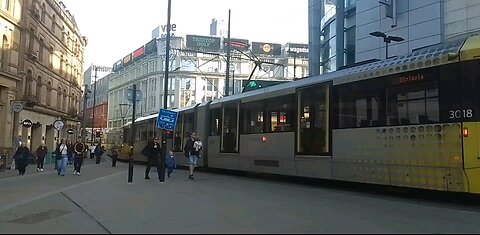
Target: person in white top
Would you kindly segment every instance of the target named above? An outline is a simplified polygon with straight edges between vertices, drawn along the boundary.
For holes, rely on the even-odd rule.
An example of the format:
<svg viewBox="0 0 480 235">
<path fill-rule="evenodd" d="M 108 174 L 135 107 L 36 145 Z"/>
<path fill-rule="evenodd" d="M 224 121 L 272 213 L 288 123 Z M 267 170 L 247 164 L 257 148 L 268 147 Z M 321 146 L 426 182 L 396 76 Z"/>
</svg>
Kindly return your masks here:
<svg viewBox="0 0 480 235">
<path fill-rule="evenodd" d="M 66 143 L 65 139 L 62 139 L 60 144 L 57 145 L 56 153 L 58 157 L 57 158 L 57 171 L 58 175 L 62 175 L 63 176 L 65 175 L 65 171 L 68 159 L 68 154 L 67 156 L 68 151 L 68 147 L 66 144 Z"/>
<path fill-rule="evenodd" d="M 90 148 L 90 159 L 94 159 L 95 155 L 95 151 L 96 147 L 93 143 L 92 146 Z"/>
</svg>

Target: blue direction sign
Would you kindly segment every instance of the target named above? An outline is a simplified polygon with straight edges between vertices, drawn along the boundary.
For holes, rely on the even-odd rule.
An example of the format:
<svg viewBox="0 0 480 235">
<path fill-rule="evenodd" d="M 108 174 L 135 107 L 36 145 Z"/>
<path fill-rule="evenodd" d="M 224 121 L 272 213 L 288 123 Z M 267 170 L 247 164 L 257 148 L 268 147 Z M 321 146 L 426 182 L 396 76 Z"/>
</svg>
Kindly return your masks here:
<svg viewBox="0 0 480 235">
<path fill-rule="evenodd" d="M 133 102 L 134 98 L 133 100 L 133 89 L 131 88 L 130 87 L 127 91 L 127 100 L 131 102 Z M 136 97 L 135 101 L 141 101 L 142 97 L 142 91 L 138 89 L 136 91 Z"/>
<path fill-rule="evenodd" d="M 177 112 L 165 109 L 160 109 L 160 111 L 157 120 L 157 128 L 167 130 L 173 131 L 175 130 L 178 114 Z"/>
</svg>

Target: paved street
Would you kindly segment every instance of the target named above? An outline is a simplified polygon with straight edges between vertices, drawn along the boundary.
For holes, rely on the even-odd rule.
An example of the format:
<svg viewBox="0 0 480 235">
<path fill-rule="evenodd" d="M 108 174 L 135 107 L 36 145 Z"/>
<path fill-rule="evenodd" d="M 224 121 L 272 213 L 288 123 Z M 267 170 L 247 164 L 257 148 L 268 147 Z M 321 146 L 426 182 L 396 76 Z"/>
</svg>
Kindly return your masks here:
<svg viewBox="0 0 480 235">
<path fill-rule="evenodd" d="M 198 172 L 194 181 L 187 180 L 187 171 L 176 170 L 172 179 L 159 184 L 155 170 L 150 174 L 151 180 L 143 180 L 145 166 L 135 166 L 134 183 L 127 184 L 127 164 L 121 163 L 113 169 L 108 162 L 98 165 L 86 165 L 82 170 L 82 176 L 74 176 L 70 166 L 67 177 L 58 177 L 53 170 L 37 174 L 34 167 L 30 167 L 26 175 L 0 178 L 0 233 L 480 233 L 480 215 L 479 210 L 431 202 L 339 189 L 209 173 Z"/>
</svg>

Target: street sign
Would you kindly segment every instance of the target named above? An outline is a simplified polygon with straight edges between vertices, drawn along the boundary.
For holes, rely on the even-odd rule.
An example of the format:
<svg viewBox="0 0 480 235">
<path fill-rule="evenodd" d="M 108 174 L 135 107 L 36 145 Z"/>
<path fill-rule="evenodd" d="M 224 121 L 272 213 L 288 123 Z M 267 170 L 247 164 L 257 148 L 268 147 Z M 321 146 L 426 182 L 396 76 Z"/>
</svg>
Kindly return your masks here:
<svg viewBox="0 0 480 235">
<path fill-rule="evenodd" d="M 174 131 L 176 126 L 177 116 L 178 118 L 178 114 L 177 112 L 165 109 L 160 109 L 160 111 L 157 120 L 157 128 L 167 130 Z"/>
<path fill-rule="evenodd" d="M 15 101 L 12 106 L 13 111 L 17 113 L 22 111 L 24 107 L 23 102 Z"/>
<path fill-rule="evenodd" d="M 70 129 L 67 130 L 67 133 L 71 135 L 74 134 L 74 130 L 70 128 Z"/>
<path fill-rule="evenodd" d="M 22 125 L 27 128 L 29 128 L 33 126 L 33 122 L 31 120 L 27 119 L 26 119 L 22 121 Z"/>
<path fill-rule="evenodd" d="M 53 125 L 56 130 L 60 130 L 63 129 L 63 128 L 65 124 L 62 120 L 56 120 L 53 124 Z"/>
<path fill-rule="evenodd" d="M 127 100 L 131 102 L 133 102 L 133 89 L 131 88 L 127 90 Z M 135 101 L 141 101 L 142 97 L 142 91 L 137 89 L 136 92 L 136 97 Z"/>
</svg>

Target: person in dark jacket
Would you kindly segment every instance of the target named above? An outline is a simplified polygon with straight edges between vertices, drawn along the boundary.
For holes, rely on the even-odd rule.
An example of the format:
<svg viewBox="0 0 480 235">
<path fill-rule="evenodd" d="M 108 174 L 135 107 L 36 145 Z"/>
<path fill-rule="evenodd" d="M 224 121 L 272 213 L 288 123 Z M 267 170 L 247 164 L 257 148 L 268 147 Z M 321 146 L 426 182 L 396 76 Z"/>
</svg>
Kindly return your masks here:
<svg viewBox="0 0 480 235">
<path fill-rule="evenodd" d="M 142 151 L 142 154 L 146 156 L 147 158 L 147 165 L 145 173 L 145 179 L 150 179 L 149 177 L 149 173 L 152 166 L 155 166 L 157 169 L 157 173 L 160 180 L 161 171 L 159 161 L 159 159 L 161 151 L 161 144 L 160 146 L 158 137 L 154 137 L 153 141 L 149 141 L 149 142 Z"/>
<path fill-rule="evenodd" d="M 118 151 L 118 147 L 114 146 L 111 150 L 111 155 L 110 155 L 112 159 L 112 167 L 116 167 L 116 163 L 118 159 L 119 154 Z"/>
<path fill-rule="evenodd" d="M 67 154 L 68 160 L 67 164 L 69 165 L 73 164 L 74 146 L 71 140 L 68 140 L 67 145 Z"/>
<path fill-rule="evenodd" d="M 81 167 L 83 163 L 84 157 L 84 153 L 86 148 L 85 144 L 82 143 L 82 140 L 79 140 L 75 143 L 74 148 L 74 175 L 80 175 Z"/>
<path fill-rule="evenodd" d="M 101 145 L 100 144 L 99 142 L 95 148 L 94 153 L 94 154 L 96 158 L 96 164 L 100 164 L 102 155 L 104 154 L 104 151 Z"/>
<path fill-rule="evenodd" d="M 199 137 L 195 134 L 197 133 L 192 133 L 190 139 L 188 139 L 184 147 L 184 151 L 185 155 L 189 160 L 189 171 L 190 169 L 189 179 L 193 180 L 194 179 L 193 174 L 194 170 L 197 165 L 197 161 L 200 156 L 200 151 L 203 147 Z"/>
<path fill-rule="evenodd" d="M 22 142 L 20 147 L 17 150 L 14 155 L 15 162 L 15 166 L 19 173 L 19 175 L 24 175 L 26 170 L 26 168 L 28 165 L 28 161 L 31 154 L 29 149 L 26 147 L 24 142 Z"/>
<path fill-rule="evenodd" d="M 43 169 L 45 156 L 47 155 L 48 151 L 47 147 L 46 147 L 44 142 L 43 141 L 39 147 L 38 147 L 36 151 L 37 167 L 37 171 L 43 172 L 44 171 Z"/>
</svg>

